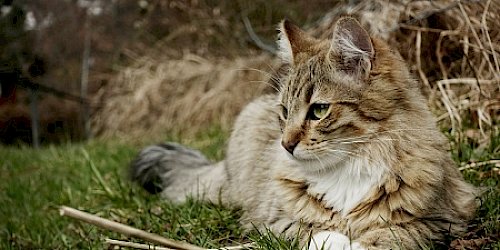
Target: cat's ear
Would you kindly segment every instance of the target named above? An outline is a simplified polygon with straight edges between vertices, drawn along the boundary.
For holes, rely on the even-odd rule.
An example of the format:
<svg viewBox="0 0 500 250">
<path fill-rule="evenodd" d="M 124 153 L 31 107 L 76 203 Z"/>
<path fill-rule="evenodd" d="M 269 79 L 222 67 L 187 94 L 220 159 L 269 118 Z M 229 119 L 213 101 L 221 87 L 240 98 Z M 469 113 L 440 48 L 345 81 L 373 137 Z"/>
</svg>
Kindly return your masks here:
<svg viewBox="0 0 500 250">
<path fill-rule="evenodd" d="M 314 44 L 314 39 L 305 32 L 295 25 L 289 21 L 285 19 L 280 24 L 279 30 L 278 45 L 278 54 L 281 59 L 286 63 L 293 65 L 300 58 L 300 54 L 308 52 Z"/>
<path fill-rule="evenodd" d="M 373 58 L 375 53 L 371 39 L 367 31 L 361 27 L 360 23 L 355 19 L 351 17 L 343 17 L 338 20 L 334 28 L 333 37 L 331 43 L 331 53 L 338 64 L 339 68 L 349 74 L 361 77 L 366 77 L 370 71 Z"/>
</svg>

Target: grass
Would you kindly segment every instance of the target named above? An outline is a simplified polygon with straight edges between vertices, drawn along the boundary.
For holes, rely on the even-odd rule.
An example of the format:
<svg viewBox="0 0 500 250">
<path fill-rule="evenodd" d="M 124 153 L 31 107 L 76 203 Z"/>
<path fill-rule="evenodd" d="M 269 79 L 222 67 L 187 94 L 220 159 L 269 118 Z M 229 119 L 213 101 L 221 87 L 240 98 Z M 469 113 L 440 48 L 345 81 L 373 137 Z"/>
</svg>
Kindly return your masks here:
<svg viewBox="0 0 500 250">
<path fill-rule="evenodd" d="M 496 166 L 492 164 L 487 164 L 480 167 L 467 169 L 462 172 L 466 180 L 483 189 L 483 194 L 480 198 L 480 205 L 475 219 L 471 224 L 469 234 L 464 238 L 471 237 L 480 237 L 490 243 L 485 249 L 500 249 L 500 182 L 499 177 L 500 173 L 500 169 Z M 452 156 L 455 161 L 461 165 L 465 165 L 465 163 L 482 162 L 494 159 L 500 159 L 500 131 L 496 130 L 490 137 L 490 141 L 486 147 L 481 147 L 471 139 L 465 138 L 454 138 L 452 145 Z"/>
<path fill-rule="evenodd" d="M 95 140 L 84 144 L 71 144 L 56 146 L 49 146 L 36 150 L 26 147 L 0 147 L 0 244 L 0 249 L 104 249 L 104 238 L 135 240 L 70 219 L 59 216 L 57 207 L 61 205 L 66 205 L 177 240 L 184 240 L 200 246 L 213 248 L 254 241 L 263 249 L 298 249 L 298 243 L 287 241 L 268 233 L 255 233 L 245 236 L 238 224 L 239 211 L 232 211 L 213 204 L 201 204 L 192 200 L 182 205 L 175 205 L 148 194 L 138 187 L 128 182 L 126 175 L 126 167 L 138 151 L 144 144 L 127 142 Z M 500 210 L 499 205 L 500 198 L 498 170 L 491 165 L 486 165 L 479 168 L 472 168 L 464 171 L 465 177 L 474 184 L 485 188 L 477 218 L 471 225 L 471 233 L 462 239 L 465 243 L 475 239 L 489 240 L 489 244 L 483 245 L 482 249 L 499 249 Z M 489 146 L 480 150 L 470 141 L 464 140 L 452 145 L 453 158 L 459 163 L 493 159 L 500 159 L 500 134 L 492 136 Z M 214 160 L 221 159 L 223 154 L 224 142 L 228 135 L 219 129 L 213 129 L 189 141 L 181 141 L 201 150 Z"/>
<path fill-rule="evenodd" d="M 157 196 L 149 195 L 140 188 L 128 182 L 126 175 L 126 168 L 141 146 L 117 142 L 92 141 L 86 144 L 74 145 L 50 146 L 37 150 L 26 147 L 18 148 L 0 148 L 0 155 L 0 193 L 0 222 L 0 249 L 67 249 L 103 249 L 103 238 L 125 239 L 121 236 L 67 218 L 59 217 L 58 206 L 65 205 L 77 208 L 107 218 L 171 238 L 181 240 L 185 240 L 204 247 L 215 247 L 233 244 L 233 241 L 241 241 L 242 233 L 238 226 L 239 211 L 231 211 L 215 205 L 198 203 L 193 200 L 179 206 L 163 201 Z M 216 131 L 211 131 L 207 135 L 197 138 L 197 146 L 213 158 L 221 158 L 222 140 L 225 136 Z"/>
</svg>

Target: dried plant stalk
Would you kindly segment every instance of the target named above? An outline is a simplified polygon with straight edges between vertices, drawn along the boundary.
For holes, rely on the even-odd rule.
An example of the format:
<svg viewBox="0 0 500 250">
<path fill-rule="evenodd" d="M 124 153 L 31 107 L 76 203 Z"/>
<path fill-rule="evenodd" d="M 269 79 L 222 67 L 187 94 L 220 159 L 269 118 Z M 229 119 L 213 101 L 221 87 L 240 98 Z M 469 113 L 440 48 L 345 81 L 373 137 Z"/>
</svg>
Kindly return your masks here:
<svg viewBox="0 0 500 250">
<path fill-rule="evenodd" d="M 69 207 L 61 206 L 59 211 L 61 216 L 66 216 L 83 221 L 90 224 L 97 226 L 101 228 L 117 232 L 128 236 L 140 238 L 147 241 L 164 246 L 176 249 L 189 250 L 201 250 L 205 249 L 188 243 L 176 241 L 162 237 L 156 234 L 151 233 L 138 229 L 116 222 L 99 217 L 76 209 Z"/>
<path fill-rule="evenodd" d="M 171 248 L 169 248 L 154 246 L 146 244 L 142 244 L 138 243 L 124 241 L 109 239 L 105 239 L 106 243 L 117 246 L 124 247 L 128 247 L 137 249 L 166 250 L 171 250 Z M 214 249 L 205 249 L 208 250 L 233 250 L 250 249 L 256 245 L 253 243 L 247 243 L 249 244 L 245 244 L 236 246 L 231 246 Z"/>
<path fill-rule="evenodd" d="M 155 250 L 172 250 L 172 248 L 161 247 L 147 244 L 136 243 L 132 242 L 123 241 L 111 239 L 105 239 L 105 242 L 111 246 L 115 246 L 132 248 L 136 249 Z"/>
</svg>

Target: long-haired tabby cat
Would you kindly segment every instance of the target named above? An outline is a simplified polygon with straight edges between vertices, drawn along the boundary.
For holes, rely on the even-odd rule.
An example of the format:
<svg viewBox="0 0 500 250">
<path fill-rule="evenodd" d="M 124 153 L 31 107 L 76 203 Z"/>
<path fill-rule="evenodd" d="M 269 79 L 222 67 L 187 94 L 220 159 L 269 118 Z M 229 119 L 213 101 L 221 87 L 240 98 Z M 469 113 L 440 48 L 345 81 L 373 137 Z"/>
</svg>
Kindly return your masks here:
<svg viewBox="0 0 500 250">
<path fill-rule="evenodd" d="M 282 78 L 279 94 L 261 97 L 249 104 L 238 117 L 228 144 L 226 160 L 213 164 L 197 151 L 170 142 L 145 148 L 131 166 L 132 177 L 151 192 L 161 192 L 164 197 L 180 203 L 190 196 L 243 209 L 242 225 L 247 228 L 269 228 L 272 232 L 289 237 L 300 237 L 305 243 L 312 234 L 308 249 L 416 249 L 436 240 L 443 240 L 445 236 L 463 233 L 475 210 L 475 189 L 465 182 L 453 163 L 447 150 L 447 140 L 438 130 L 417 82 L 413 80 L 405 63 L 400 56 L 384 42 L 369 35 L 352 17 L 342 17 L 334 26 L 332 39 L 317 40 L 287 21 L 281 23 L 279 45 L 281 58 L 290 66 L 286 76 Z"/>
</svg>

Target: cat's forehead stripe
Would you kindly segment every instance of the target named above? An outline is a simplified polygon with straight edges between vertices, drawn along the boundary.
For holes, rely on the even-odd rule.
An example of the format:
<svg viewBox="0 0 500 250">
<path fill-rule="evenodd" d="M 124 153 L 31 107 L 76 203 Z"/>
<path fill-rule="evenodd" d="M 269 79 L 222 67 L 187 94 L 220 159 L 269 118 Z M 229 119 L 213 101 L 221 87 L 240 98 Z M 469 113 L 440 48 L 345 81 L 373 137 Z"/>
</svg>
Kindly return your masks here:
<svg viewBox="0 0 500 250">
<path fill-rule="evenodd" d="M 322 83 L 322 79 L 317 75 L 319 64 L 310 62 L 308 64 L 303 66 L 296 69 L 295 74 L 292 75 L 288 82 L 287 94 L 289 102 L 293 102 L 293 99 L 299 98 L 303 97 L 305 102 L 309 103 L 313 94 L 315 89 L 315 85 L 319 85 Z"/>
</svg>

